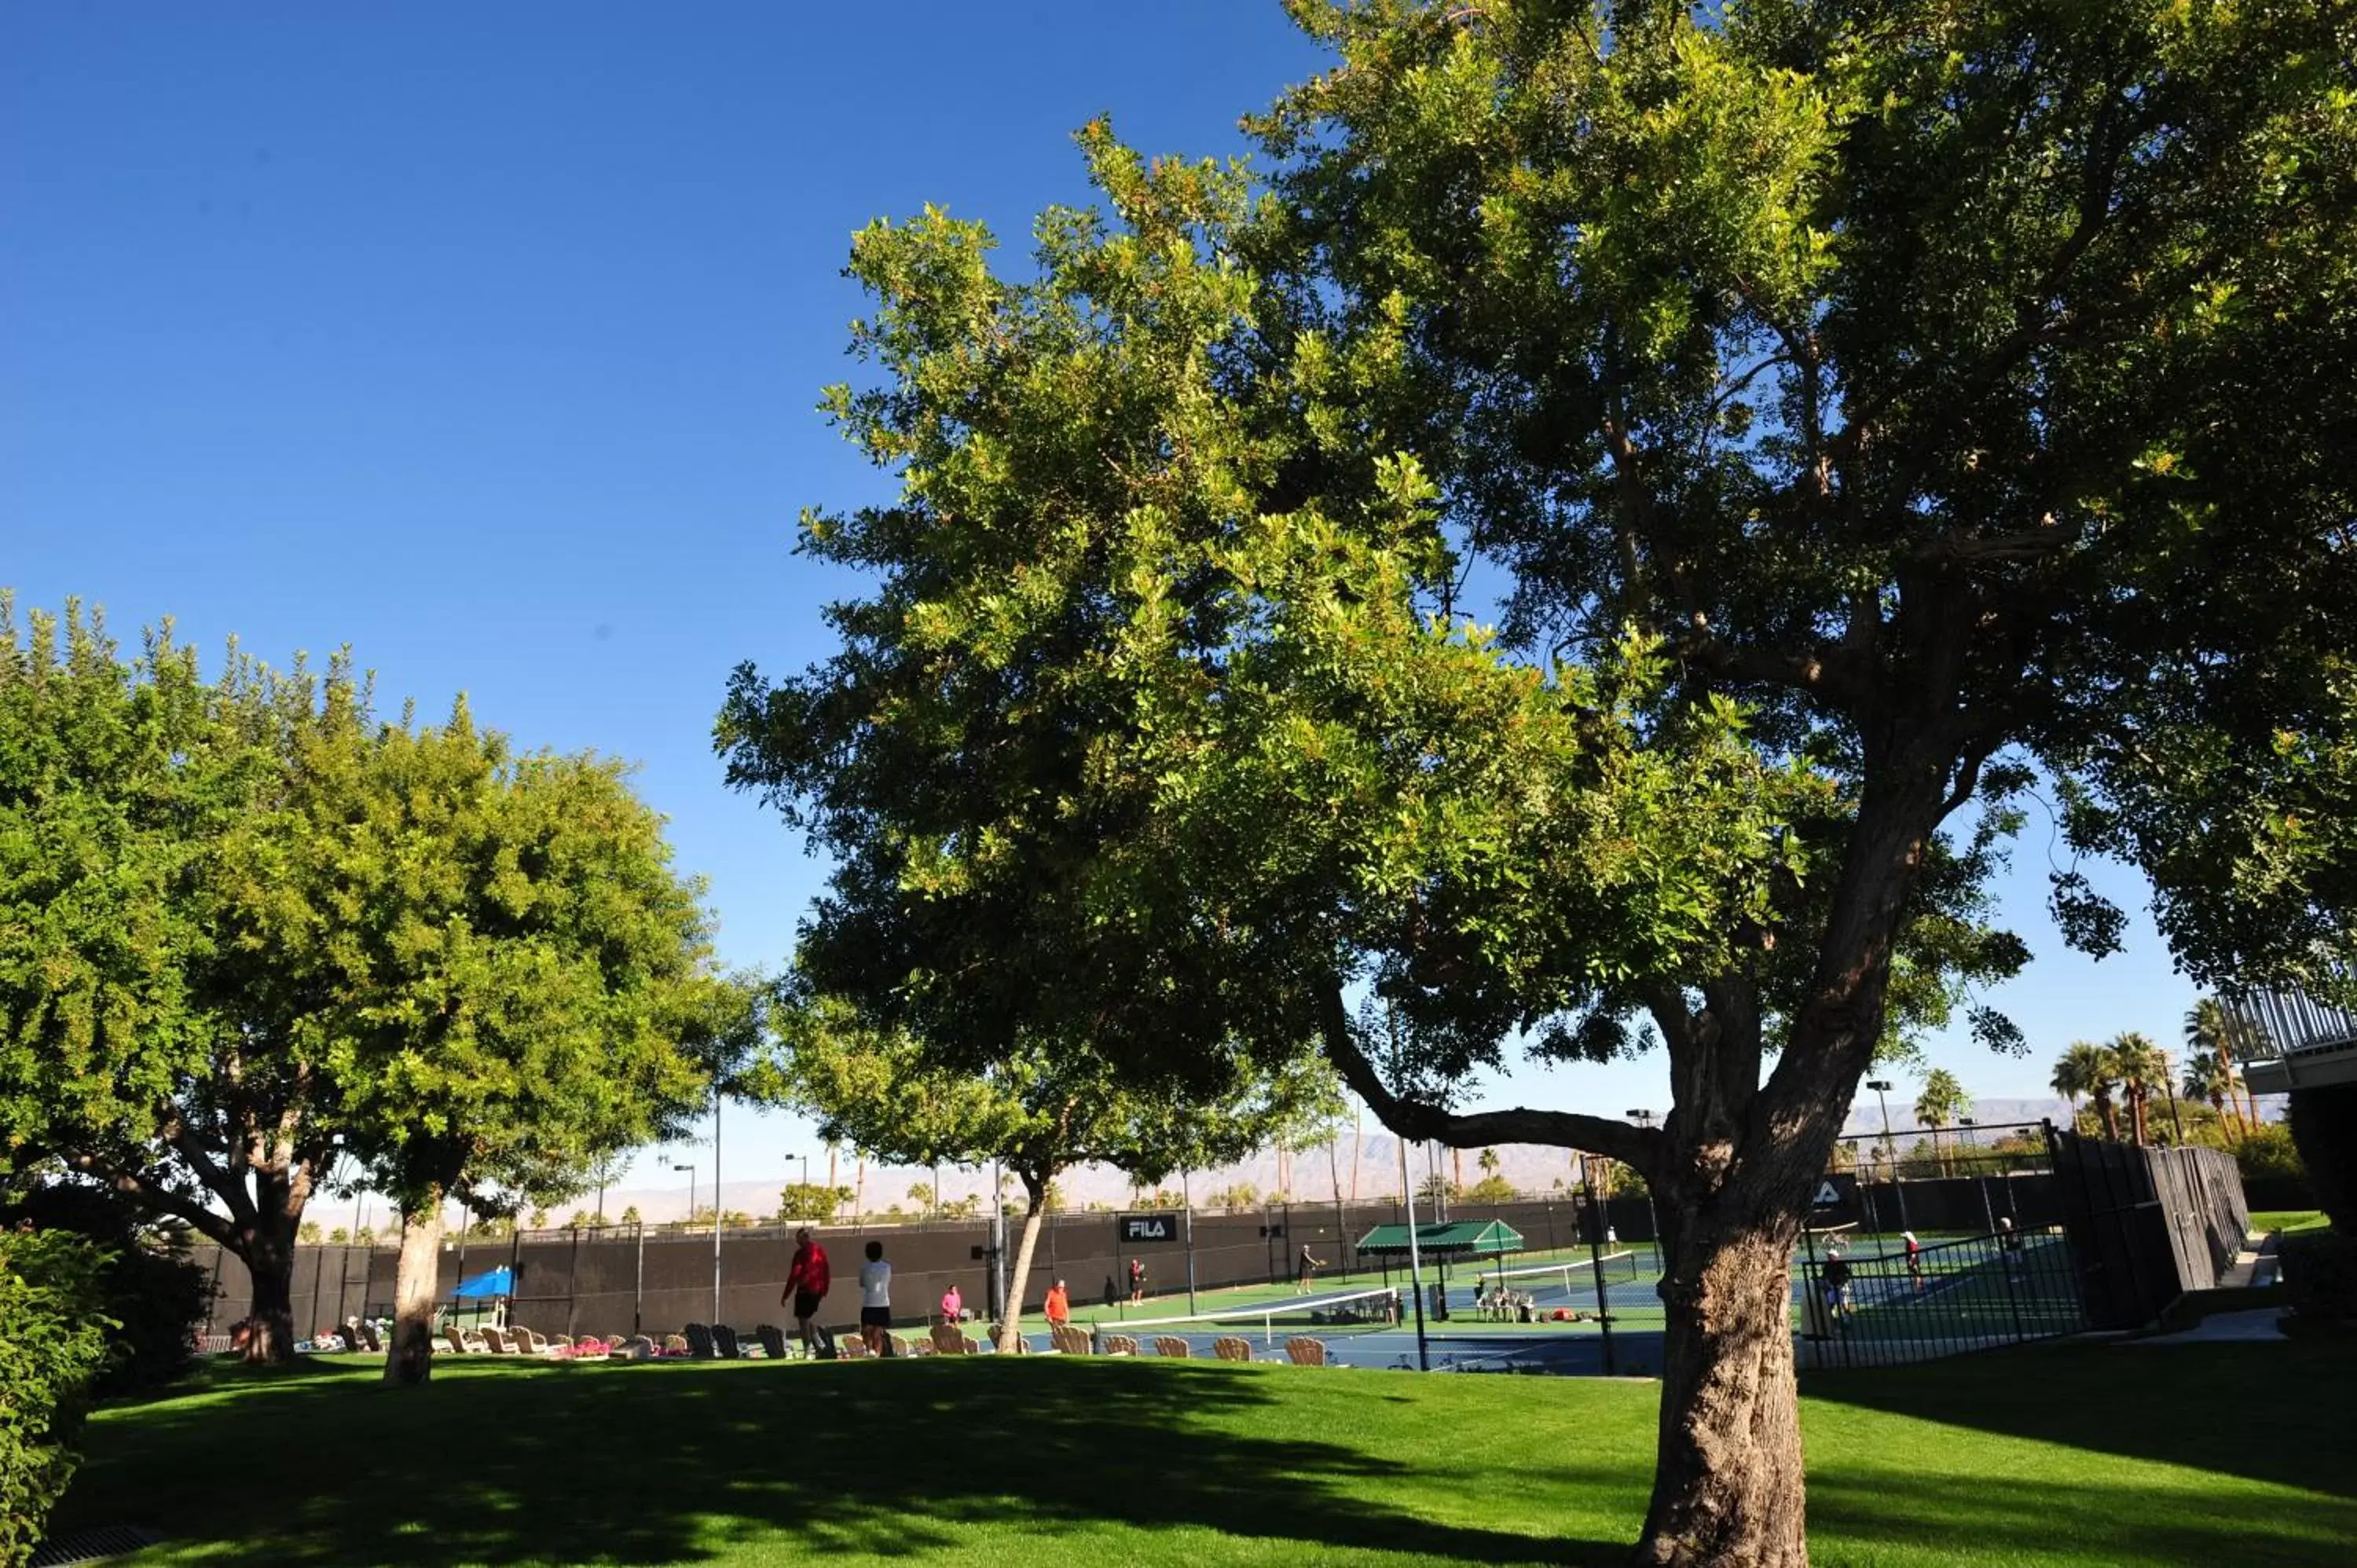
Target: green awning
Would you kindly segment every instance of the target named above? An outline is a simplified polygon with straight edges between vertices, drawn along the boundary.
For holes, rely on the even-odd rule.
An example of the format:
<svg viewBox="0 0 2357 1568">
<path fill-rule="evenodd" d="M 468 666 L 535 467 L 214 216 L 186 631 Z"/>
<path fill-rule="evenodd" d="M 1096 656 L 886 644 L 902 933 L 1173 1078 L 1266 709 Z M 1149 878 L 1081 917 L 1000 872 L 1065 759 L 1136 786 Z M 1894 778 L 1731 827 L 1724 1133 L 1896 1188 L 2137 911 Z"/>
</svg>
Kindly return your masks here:
<svg viewBox="0 0 2357 1568">
<path fill-rule="evenodd" d="M 1523 1238 L 1505 1223 L 1494 1219 L 1487 1221 L 1431 1222 L 1416 1225 L 1415 1239 L 1418 1252 L 1428 1255 L 1493 1254 L 1521 1251 Z M 1395 1223 L 1376 1226 L 1356 1244 L 1358 1253 L 1406 1255 L 1409 1250 L 1408 1226 Z"/>
</svg>

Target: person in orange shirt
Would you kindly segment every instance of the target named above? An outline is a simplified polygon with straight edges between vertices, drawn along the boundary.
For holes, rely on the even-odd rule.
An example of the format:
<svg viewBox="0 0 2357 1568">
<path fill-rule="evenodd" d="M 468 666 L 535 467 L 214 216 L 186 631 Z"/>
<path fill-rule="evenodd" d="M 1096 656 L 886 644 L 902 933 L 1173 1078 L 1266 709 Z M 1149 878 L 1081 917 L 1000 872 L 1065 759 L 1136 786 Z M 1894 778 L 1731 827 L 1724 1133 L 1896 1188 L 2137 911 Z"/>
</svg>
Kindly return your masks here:
<svg viewBox="0 0 2357 1568">
<path fill-rule="evenodd" d="M 1069 1298 L 1065 1283 L 1062 1280 L 1057 1280 L 1045 1296 L 1044 1312 L 1050 1327 L 1061 1327 L 1069 1322 L 1070 1310 Z"/>
</svg>

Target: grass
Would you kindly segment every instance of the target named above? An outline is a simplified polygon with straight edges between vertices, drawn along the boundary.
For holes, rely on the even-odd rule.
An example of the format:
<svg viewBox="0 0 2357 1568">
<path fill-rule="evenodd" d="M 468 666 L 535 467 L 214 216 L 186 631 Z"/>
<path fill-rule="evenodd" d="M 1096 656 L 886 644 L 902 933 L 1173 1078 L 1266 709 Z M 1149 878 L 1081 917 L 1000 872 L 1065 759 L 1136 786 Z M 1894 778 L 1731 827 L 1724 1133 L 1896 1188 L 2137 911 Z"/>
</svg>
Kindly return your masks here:
<svg viewBox="0 0 2357 1568">
<path fill-rule="evenodd" d="M 196 1390 L 99 1412 L 87 1466 L 55 1524 L 149 1523 L 176 1537 L 135 1563 L 860 1563 L 1223 1564 L 1620 1563 L 1641 1522 L 1658 1397 L 1652 1383 L 986 1357 L 877 1364 L 450 1365 L 425 1391 L 384 1391 L 369 1367 L 315 1364 L 260 1376 L 231 1368 Z M 2357 1534 L 2357 1468 L 2346 1416 L 2357 1346 L 2324 1343 L 2158 1348 L 2054 1345 L 1887 1372 L 1814 1375 L 1804 1391 L 1814 1563 L 1860 1565 L 2338 1563 Z"/>
<path fill-rule="evenodd" d="M 2248 1216 L 2250 1230 L 2255 1233 L 2279 1232 L 2295 1233 L 2329 1228 L 2330 1221 L 2320 1210 L 2255 1211 Z"/>
</svg>

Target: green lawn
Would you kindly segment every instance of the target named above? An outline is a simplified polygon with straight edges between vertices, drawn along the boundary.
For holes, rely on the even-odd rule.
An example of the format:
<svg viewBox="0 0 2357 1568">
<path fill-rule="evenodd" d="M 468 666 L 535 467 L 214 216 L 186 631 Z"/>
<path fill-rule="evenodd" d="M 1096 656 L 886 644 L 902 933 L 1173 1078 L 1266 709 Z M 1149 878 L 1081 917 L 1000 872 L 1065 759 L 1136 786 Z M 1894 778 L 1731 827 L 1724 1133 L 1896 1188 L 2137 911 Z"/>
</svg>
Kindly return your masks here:
<svg viewBox="0 0 2357 1568">
<path fill-rule="evenodd" d="M 475 1362 L 440 1369 L 427 1391 L 383 1391 L 367 1367 L 309 1366 L 100 1412 L 91 1433 L 91 1458 L 56 1526 L 146 1522 L 177 1537 L 136 1563 L 770 1564 L 790 1563 L 1618 1563 L 1641 1520 L 1656 1412 L 1652 1383 L 985 1357 L 866 1364 L 553 1367 Z M 1815 1376 L 1805 1402 L 1814 1561 L 1822 1564 L 2340 1563 L 2357 1533 L 2357 1461 L 2348 1423 L 2357 1348 L 2297 1344 L 2158 1348 L 2056 1345 L 1886 1372 Z"/>
<path fill-rule="evenodd" d="M 2253 1212 L 2248 1217 L 2251 1230 L 2257 1233 L 2278 1231 L 2288 1233 L 2328 1228 L 2329 1220 L 2320 1210 Z"/>
</svg>

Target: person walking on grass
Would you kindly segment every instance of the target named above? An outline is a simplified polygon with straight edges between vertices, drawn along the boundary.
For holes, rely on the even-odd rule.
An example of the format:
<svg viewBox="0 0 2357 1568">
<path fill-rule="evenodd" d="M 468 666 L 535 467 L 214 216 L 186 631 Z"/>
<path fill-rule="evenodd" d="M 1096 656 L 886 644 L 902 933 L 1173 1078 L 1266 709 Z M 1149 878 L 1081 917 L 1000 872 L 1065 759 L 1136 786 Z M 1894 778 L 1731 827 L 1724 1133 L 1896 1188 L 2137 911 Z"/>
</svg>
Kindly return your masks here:
<svg viewBox="0 0 2357 1568">
<path fill-rule="evenodd" d="M 1129 1260 L 1128 1268 L 1131 1305 L 1141 1305 L 1144 1301 L 1146 1281 L 1146 1270 L 1141 1259 L 1134 1257 Z"/>
<path fill-rule="evenodd" d="M 963 1319 L 962 1293 L 953 1282 L 941 1297 L 940 1309 L 942 1321 L 953 1325 L 961 1323 Z"/>
<path fill-rule="evenodd" d="M 884 1260 L 881 1240 L 869 1240 L 865 1246 L 866 1260 L 859 1271 L 859 1284 L 861 1294 L 860 1332 L 872 1356 L 881 1357 L 887 1354 L 886 1343 L 891 1320 L 890 1299 L 891 1265 Z"/>
<path fill-rule="evenodd" d="M 832 1282 L 825 1251 L 818 1244 L 811 1229 L 804 1227 L 796 1231 L 797 1247 L 790 1263 L 789 1274 L 780 1300 L 782 1305 L 790 1303 L 805 1356 L 815 1355 L 814 1321 Z"/>
<path fill-rule="evenodd" d="M 1297 1294 L 1308 1294 L 1312 1287 L 1316 1272 L 1326 1266 L 1323 1262 L 1315 1258 L 1308 1243 L 1305 1242 L 1302 1246 L 1297 1262 Z"/>
<path fill-rule="evenodd" d="M 1070 1300 L 1065 1282 L 1059 1278 L 1051 1286 L 1046 1294 L 1043 1306 L 1043 1313 L 1052 1330 L 1068 1326 L 1070 1318 Z"/>
<path fill-rule="evenodd" d="M 1919 1294 L 1925 1289 L 1924 1267 L 1921 1256 L 1921 1245 L 1912 1230 L 1902 1231 L 1905 1247 L 1905 1264 L 1914 1290 Z"/>
</svg>

